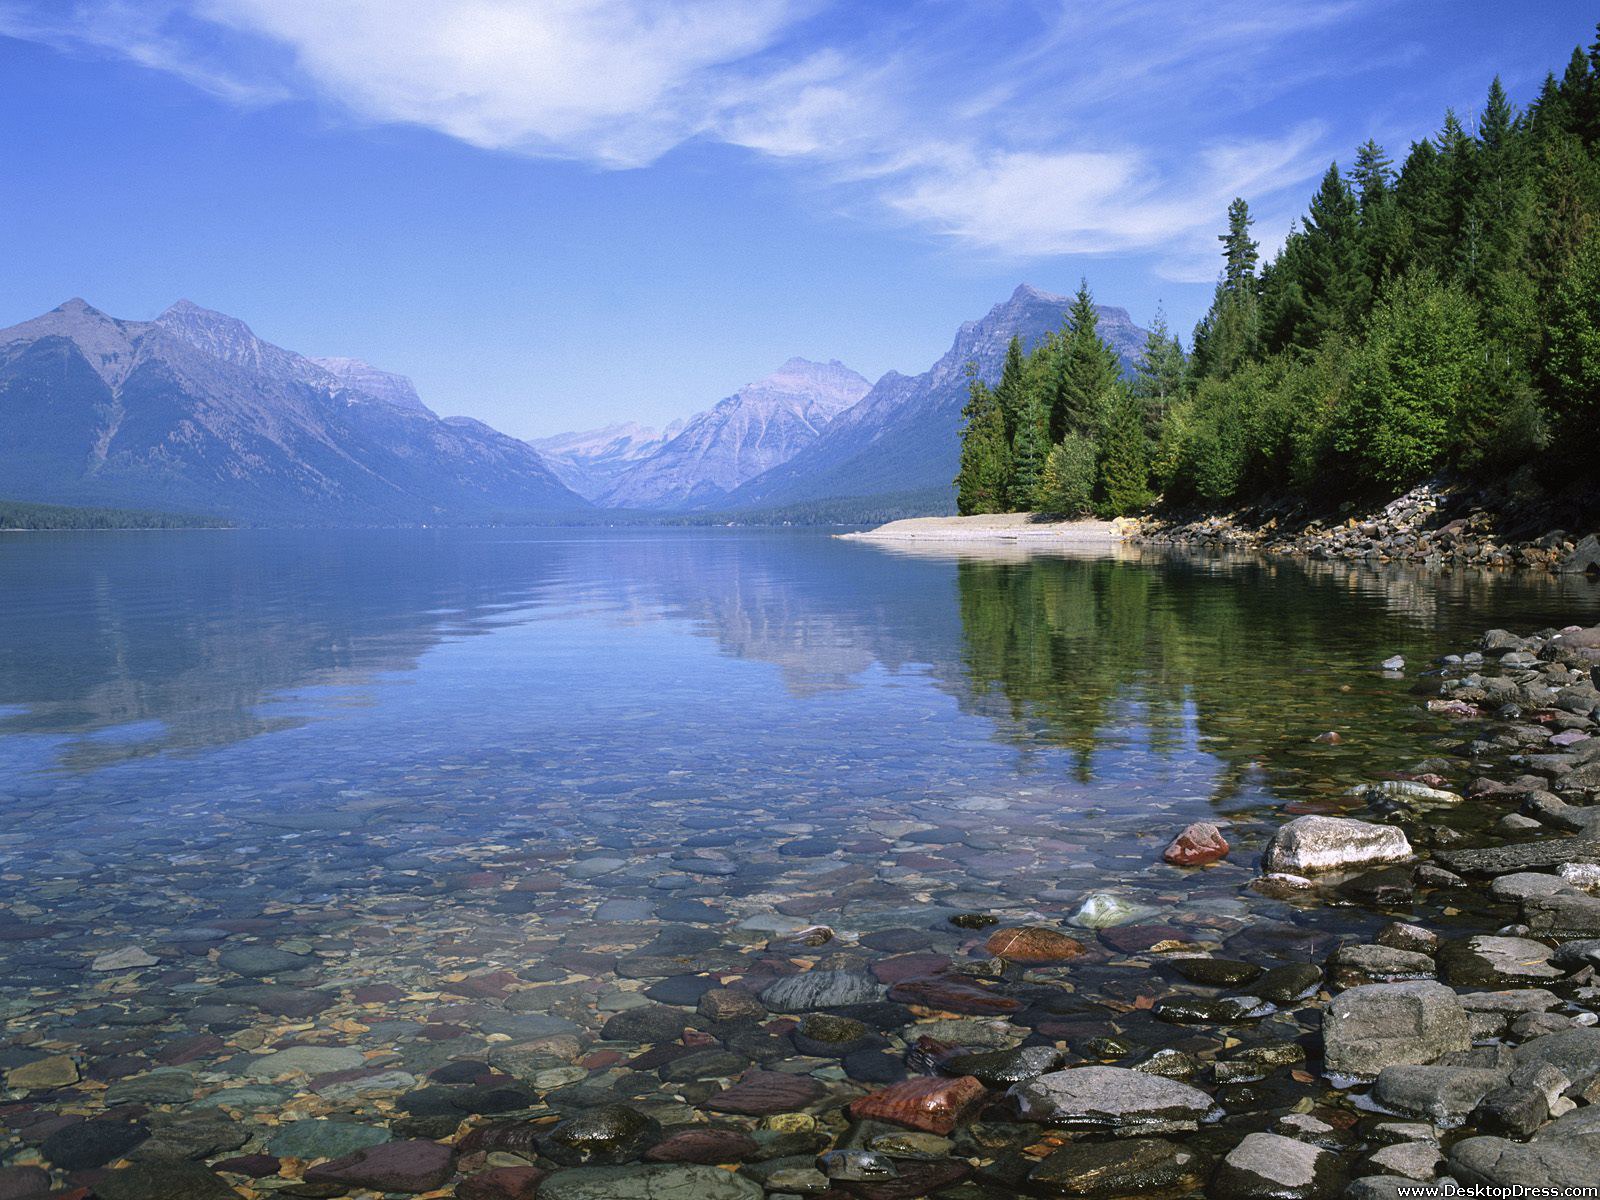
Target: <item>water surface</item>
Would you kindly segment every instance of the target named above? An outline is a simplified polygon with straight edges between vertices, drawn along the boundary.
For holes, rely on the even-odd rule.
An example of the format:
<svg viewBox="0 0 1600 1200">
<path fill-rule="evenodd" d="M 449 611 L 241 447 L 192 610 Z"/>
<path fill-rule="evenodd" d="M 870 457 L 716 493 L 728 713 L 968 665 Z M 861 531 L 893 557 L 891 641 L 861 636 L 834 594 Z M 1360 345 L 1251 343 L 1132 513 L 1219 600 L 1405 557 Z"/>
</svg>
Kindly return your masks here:
<svg viewBox="0 0 1600 1200">
<path fill-rule="evenodd" d="M 1496 625 L 1525 630 L 1598 618 L 1600 587 L 1587 580 L 1175 558 L 1131 551 L 1107 558 L 897 553 L 804 530 L 224 532 L 12 536 L 0 541 L 0 992 L 15 1065 L 52 1050 L 79 1055 L 90 1078 L 133 1081 L 180 1062 L 198 1098 L 227 1085 L 255 1052 L 289 1043 L 359 1046 L 415 1075 L 557 1027 L 590 1042 L 611 1014 L 662 996 L 777 970 L 760 945 L 787 930 L 826 923 L 846 964 L 892 948 L 970 954 L 975 942 L 946 918 L 962 910 L 1059 924 L 1097 891 L 1142 907 L 1141 924 L 1205 950 L 1261 924 L 1370 920 L 1334 909 L 1301 912 L 1248 891 L 1253 852 L 1285 812 L 1342 811 L 1345 790 L 1451 746 L 1452 730 L 1409 693 L 1418 670 Z M 1075 969 L 1073 986 L 1086 1012 L 1121 1013 L 1151 986 L 1131 941 Z M 1218 869 L 1183 873 L 1158 861 L 1171 833 L 1196 818 L 1226 821 L 1239 851 Z M 565 1084 L 665 1102 L 682 1092 L 597 1060 Z M 387 1122 L 393 1097 L 307 1101 L 299 1109 Z M 89 971 L 97 954 L 138 945 L 156 961 L 127 973 Z M 295 957 L 275 972 L 240 966 L 239 947 L 273 948 Z M 121 1015 L 117 1037 L 96 1035 L 110 1004 Z M 1403 677 L 1375 669 L 1394 653 L 1410 664 Z M 261 1115 L 292 1100 L 256 1097 Z"/>
</svg>

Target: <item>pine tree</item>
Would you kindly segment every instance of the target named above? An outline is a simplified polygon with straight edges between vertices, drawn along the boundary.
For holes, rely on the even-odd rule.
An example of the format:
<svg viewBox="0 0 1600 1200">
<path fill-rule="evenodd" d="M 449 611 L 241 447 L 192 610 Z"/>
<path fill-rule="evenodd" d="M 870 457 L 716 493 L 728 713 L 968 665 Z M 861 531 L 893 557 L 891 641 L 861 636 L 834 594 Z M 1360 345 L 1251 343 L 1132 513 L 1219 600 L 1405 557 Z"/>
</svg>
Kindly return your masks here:
<svg viewBox="0 0 1600 1200">
<path fill-rule="evenodd" d="M 1119 387 L 1110 405 L 1099 446 L 1098 478 L 1099 512 L 1104 518 L 1127 515 L 1145 506 L 1150 498 L 1146 439 L 1138 403 L 1127 387 Z"/>
<path fill-rule="evenodd" d="M 1224 246 L 1224 264 L 1223 283 L 1230 294 L 1236 295 L 1255 290 L 1256 271 L 1259 260 L 1258 243 L 1249 235 L 1253 222 L 1247 203 L 1243 198 L 1236 197 L 1230 204 L 1228 211 L 1228 231 L 1217 238 Z"/>
<path fill-rule="evenodd" d="M 1011 455 L 1012 474 L 1008 489 L 1008 496 L 1013 510 L 1026 511 L 1037 506 L 1040 484 L 1049 446 L 1047 439 L 1048 415 L 1038 388 L 1026 388 L 1024 392 L 1024 400 L 1019 422 L 1012 442 Z"/>
<path fill-rule="evenodd" d="M 1164 314 L 1158 311 L 1152 322 L 1141 354 L 1135 364 L 1131 387 L 1133 396 L 1139 401 L 1147 444 L 1151 449 L 1160 442 L 1167 413 L 1179 397 L 1184 386 L 1187 364 L 1181 347 L 1176 338 L 1170 335 Z"/>
<path fill-rule="evenodd" d="M 1052 444 L 1059 442 L 1067 433 L 1092 434 L 1098 427 L 1112 393 L 1121 376 L 1120 361 L 1115 352 L 1098 336 L 1098 317 L 1086 280 L 1081 282 L 1069 312 L 1058 350 L 1056 387 L 1050 415 L 1049 436 Z"/>
<path fill-rule="evenodd" d="M 976 364 L 968 363 L 967 370 L 969 385 L 968 400 L 963 410 L 960 466 L 956 481 L 958 512 L 963 515 L 1006 511 L 1005 485 L 1009 474 L 1009 453 L 1005 439 L 1003 419 L 994 393 L 978 376 Z"/>
<path fill-rule="evenodd" d="M 1307 301 L 1303 326 L 1296 332 L 1293 343 L 1310 348 L 1356 324 L 1371 298 L 1365 276 L 1358 269 L 1359 224 L 1356 200 L 1335 163 L 1329 167 L 1310 206 L 1303 232 L 1304 254 L 1300 263 L 1299 283 Z"/>
<path fill-rule="evenodd" d="M 1556 422 L 1556 437 L 1552 448 L 1564 464 L 1584 465 L 1593 477 L 1596 429 L 1600 429 L 1600 235 L 1591 235 L 1567 265 L 1551 303 L 1544 370 L 1550 403 Z"/>
<path fill-rule="evenodd" d="M 1395 180 L 1390 159 L 1376 142 L 1370 139 L 1357 150 L 1351 177 L 1358 203 L 1359 243 L 1359 268 L 1366 276 L 1368 293 L 1376 295 L 1389 277 L 1400 269 L 1402 238 L 1399 204 L 1394 188 Z"/>
<path fill-rule="evenodd" d="M 995 390 L 995 396 L 1001 413 L 1007 445 L 1014 442 L 1021 419 L 1022 410 L 1025 402 L 1024 389 L 1024 358 L 1020 337 L 1013 334 L 1007 350 L 1000 379 Z"/>
</svg>

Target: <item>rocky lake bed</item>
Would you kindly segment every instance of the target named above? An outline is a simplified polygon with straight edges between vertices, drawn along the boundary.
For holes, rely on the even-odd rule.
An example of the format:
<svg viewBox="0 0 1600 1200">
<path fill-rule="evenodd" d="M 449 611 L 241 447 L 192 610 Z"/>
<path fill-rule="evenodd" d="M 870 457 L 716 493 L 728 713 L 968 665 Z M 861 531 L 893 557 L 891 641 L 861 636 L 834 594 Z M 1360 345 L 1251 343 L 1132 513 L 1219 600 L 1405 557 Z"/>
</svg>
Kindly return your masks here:
<svg viewBox="0 0 1600 1200">
<path fill-rule="evenodd" d="M 1600 1145 L 1600 626 L 1491 631 L 1437 663 L 1377 659 L 1327 680 L 1330 695 L 1371 694 L 1392 726 L 1387 770 L 1323 701 L 1323 732 L 1302 736 L 1308 716 L 1289 694 L 1264 699 L 1283 732 L 1272 751 L 1318 786 L 1253 798 L 1266 750 L 1241 763 L 1200 820 L 1192 804 L 1117 803 L 1137 785 L 1116 760 L 1069 793 L 1024 775 L 915 796 L 917 755 L 890 761 L 900 789 L 815 785 L 887 768 L 842 743 L 815 785 L 805 808 L 733 757 L 718 766 L 715 787 L 685 769 L 631 792 L 636 764 L 509 784 L 507 763 L 483 761 L 466 747 L 435 762 L 411 794 L 404 774 L 379 778 L 371 738 L 340 734 L 340 755 L 274 805 L 247 804 L 253 782 L 236 762 L 193 773 L 188 792 L 152 809 L 123 779 L 105 794 L 128 795 L 114 821 L 93 778 L 57 775 L 13 786 L 0 875 L 0 1200 L 458 1197 L 460 1200 L 972 1200 L 1208 1196 L 1215 1200 L 1393 1196 L 1424 1183 L 1589 1187 Z"/>
</svg>

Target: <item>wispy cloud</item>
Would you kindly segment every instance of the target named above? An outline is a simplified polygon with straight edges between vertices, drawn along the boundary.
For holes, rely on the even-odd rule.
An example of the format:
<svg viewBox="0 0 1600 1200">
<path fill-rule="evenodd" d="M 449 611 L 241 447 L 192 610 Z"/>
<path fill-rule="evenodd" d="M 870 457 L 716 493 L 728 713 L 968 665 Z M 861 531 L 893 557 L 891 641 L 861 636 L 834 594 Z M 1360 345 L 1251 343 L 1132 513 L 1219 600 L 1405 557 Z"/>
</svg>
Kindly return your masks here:
<svg viewBox="0 0 1600 1200">
<path fill-rule="evenodd" d="M 1131 251 L 1153 253 L 1175 279 L 1214 271 L 1213 228 L 1232 194 L 1269 198 L 1304 182 L 1326 162 L 1319 127 L 1303 124 L 1226 138 L 1227 117 L 1255 111 L 1295 80 L 1282 67 L 1284 46 L 1346 19 L 1366 0 L 1239 0 L 1220 12 L 1182 0 L 989 0 L 967 3 L 933 0 L 884 7 L 833 0 L 341 0 L 0 0 L 0 34 L 50 44 L 71 52 L 119 56 L 175 75 L 229 102 L 246 105 L 311 98 L 356 121 L 418 125 L 488 150 L 579 160 L 603 169 L 640 168 L 695 138 L 723 142 L 801 168 L 887 218 L 928 230 L 984 254 L 1019 258 Z"/>
</svg>

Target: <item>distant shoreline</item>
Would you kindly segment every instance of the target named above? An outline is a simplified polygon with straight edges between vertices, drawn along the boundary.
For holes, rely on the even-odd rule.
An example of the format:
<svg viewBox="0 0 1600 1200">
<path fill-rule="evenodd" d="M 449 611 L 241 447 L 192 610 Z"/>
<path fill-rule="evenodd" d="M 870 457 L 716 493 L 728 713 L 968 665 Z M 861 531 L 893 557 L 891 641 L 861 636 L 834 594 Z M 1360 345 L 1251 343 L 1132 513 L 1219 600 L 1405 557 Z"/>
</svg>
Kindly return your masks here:
<svg viewBox="0 0 1600 1200">
<path fill-rule="evenodd" d="M 968 515 L 911 518 L 893 521 L 870 530 L 836 535 L 839 539 L 880 543 L 1000 544 L 1047 547 L 1056 546 L 1110 546 L 1124 543 L 1133 527 L 1129 522 L 1088 519 L 1065 519 L 1027 513 Z"/>
</svg>

